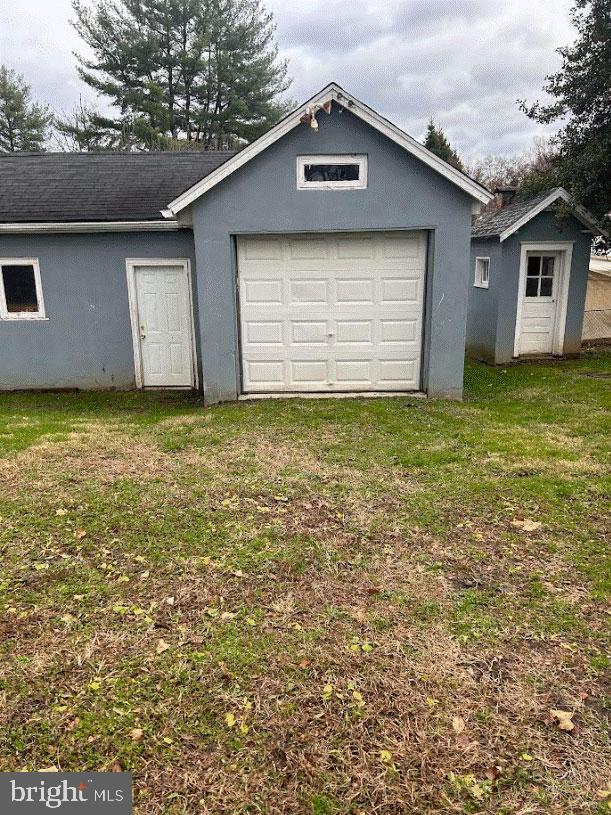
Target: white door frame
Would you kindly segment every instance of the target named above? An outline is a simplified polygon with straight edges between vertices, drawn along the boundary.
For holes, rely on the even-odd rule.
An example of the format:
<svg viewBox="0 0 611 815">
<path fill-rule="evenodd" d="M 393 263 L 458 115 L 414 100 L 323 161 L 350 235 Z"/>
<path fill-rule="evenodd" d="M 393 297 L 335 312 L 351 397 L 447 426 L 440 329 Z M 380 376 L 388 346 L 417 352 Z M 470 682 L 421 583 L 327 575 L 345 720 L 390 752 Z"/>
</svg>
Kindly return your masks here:
<svg viewBox="0 0 611 815">
<path fill-rule="evenodd" d="M 555 355 L 562 355 L 564 347 L 564 341 L 571 267 L 572 254 L 574 241 L 559 242 L 521 242 L 518 294 L 513 357 L 520 357 L 520 340 L 523 308 L 526 283 L 527 257 L 528 252 L 560 252 L 559 279 L 557 283 L 557 295 L 552 352 Z"/>
<path fill-rule="evenodd" d="M 182 267 L 187 279 L 188 303 L 191 327 L 191 363 L 192 385 L 195 389 L 199 389 L 199 380 L 196 356 L 196 339 L 194 317 L 191 266 L 191 261 L 187 258 L 126 258 L 126 268 L 129 308 L 132 333 L 136 387 L 140 389 L 144 388 L 143 375 L 143 365 L 140 338 L 140 323 L 139 318 L 136 285 L 136 268 L 144 266 L 152 267 L 172 266 L 178 268 Z"/>
</svg>

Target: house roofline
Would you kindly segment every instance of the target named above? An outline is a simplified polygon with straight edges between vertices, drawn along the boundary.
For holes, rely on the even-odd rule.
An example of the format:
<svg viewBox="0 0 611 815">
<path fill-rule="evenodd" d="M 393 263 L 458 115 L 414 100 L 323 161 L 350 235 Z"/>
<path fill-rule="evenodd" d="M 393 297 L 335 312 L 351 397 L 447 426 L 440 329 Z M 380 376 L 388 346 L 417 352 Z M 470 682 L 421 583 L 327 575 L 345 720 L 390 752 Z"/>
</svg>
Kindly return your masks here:
<svg viewBox="0 0 611 815">
<path fill-rule="evenodd" d="M 272 128 L 169 203 L 163 214 L 170 213 L 174 216 L 223 180 L 298 126 L 303 115 L 314 105 L 321 105 L 330 101 L 335 101 L 345 107 L 352 113 L 449 180 L 479 202 L 487 203 L 494 197 L 487 189 L 441 159 L 399 128 L 351 95 L 338 85 L 334 81 L 286 116 Z"/>
<path fill-rule="evenodd" d="M 559 199 L 563 200 L 568 206 L 574 216 L 592 232 L 596 234 L 601 234 L 608 238 L 609 234 L 598 225 L 593 217 L 585 208 L 573 201 L 569 193 L 564 188 L 560 187 L 551 191 L 549 195 L 526 213 L 505 230 L 498 235 L 500 242 L 504 241 L 519 229 Z"/>
</svg>

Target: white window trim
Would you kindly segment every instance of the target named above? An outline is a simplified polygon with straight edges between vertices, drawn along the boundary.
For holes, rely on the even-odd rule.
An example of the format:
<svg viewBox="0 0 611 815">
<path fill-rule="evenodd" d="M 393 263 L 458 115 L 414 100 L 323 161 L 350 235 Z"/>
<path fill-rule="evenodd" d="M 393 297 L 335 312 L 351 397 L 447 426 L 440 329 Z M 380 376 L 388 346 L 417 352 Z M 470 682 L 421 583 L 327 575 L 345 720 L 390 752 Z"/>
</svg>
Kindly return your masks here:
<svg viewBox="0 0 611 815">
<path fill-rule="evenodd" d="M 488 289 L 489 287 L 490 270 L 491 262 L 490 257 L 480 257 L 475 257 L 475 267 L 474 286 L 479 288 Z M 479 273 L 479 261 L 487 261 L 488 265 L 488 278 L 485 282 Z"/>
<path fill-rule="evenodd" d="M 340 155 L 313 155 L 297 156 L 297 189 L 302 190 L 325 190 L 366 189 L 368 184 L 368 166 L 367 155 L 361 154 L 342 154 Z M 359 164 L 359 179 L 354 181 L 322 181 L 306 182 L 305 177 L 305 167 L 309 164 Z"/>
<path fill-rule="evenodd" d="M 2 275 L 0 273 L 0 320 L 11 321 L 34 321 L 47 320 L 42 289 L 39 261 L 37 258 L 0 258 L 0 270 L 3 265 L 24 266 L 32 266 L 34 271 L 35 284 L 38 307 L 38 312 L 9 312 L 7 306 L 4 288 L 4 283 Z"/>
<path fill-rule="evenodd" d="M 518 296 L 514 342 L 514 357 L 519 357 L 523 305 L 526 285 L 527 257 L 528 252 L 560 252 L 560 270 L 561 278 L 559 282 L 556 307 L 555 328 L 552 354 L 557 355 L 563 355 L 571 268 L 574 241 L 560 242 L 544 242 L 521 242 Z"/>
</svg>

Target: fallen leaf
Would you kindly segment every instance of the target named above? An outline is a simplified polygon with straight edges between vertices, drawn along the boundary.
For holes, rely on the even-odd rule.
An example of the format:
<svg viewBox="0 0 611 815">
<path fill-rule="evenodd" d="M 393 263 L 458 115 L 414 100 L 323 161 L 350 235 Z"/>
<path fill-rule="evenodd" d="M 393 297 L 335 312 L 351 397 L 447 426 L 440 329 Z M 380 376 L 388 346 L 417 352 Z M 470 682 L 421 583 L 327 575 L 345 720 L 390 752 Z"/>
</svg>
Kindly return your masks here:
<svg viewBox="0 0 611 815">
<path fill-rule="evenodd" d="M 542 523 L 528 519 L 521 520 L 515 519 L 511 521 L 513 526 L 524 531 L 529 532 L 537 531 L 542 527 Z"/>
<path fill-rule="evenodd" d="M 231 712 L 229 712 L 225 714 L 225 722 L 228 728 L 232 728 L 235 726 L 236 720 L 235 715 Z"/>
<path fill-rule="evenodd" d="M 564 731 L 571 731 L 576 727 L 572 721 L 574 714 L 574 712 L 552 709 L 550 713 L 552 717 L 556 722 L 559 728 Z"/>
<path fill-rule="evenodd" d="M 465 723 L 464 719 L 460 716 L 454 716 L 452 719 L 452 726 L 454 730 L 457 734 L 462 733 L 465 729 Z"/>
<path fill-rule="evenodd" d="M 493 781 L 497 779 L 501 773 L 501 768 L 498 766 L 492 766 L 485 769 L 483 775 L 488 780 Z"/>
<path fill-rule="evenodd" d="M 66 509 L 62 508 L 58 508 L 55 513 L 56 516 L 62 516 L 67 514 L 68 512 Z"/>
<path fill-rule="evenodd" d="M 174 596 L 170 596 L 165 598 L 165 603 L 168 605 L 173 606 L 175 602 L 175 598 Z"/>
<path fill-rule="evenodd" d="M 135 742 L 140 742 L 143 738 L 143 730 L 139 728 L 133 728 L 130 732 L 130 738 Z"/>
<path fill-rule="evenodd" d="M 122 772 L 124 771 L 122 766 L 118 761 L 114 761 L 110 768 L 111 773 L 112 772 Z"/>
<path fill-rule="evenodd" d="M 52 767 L 43 768 L 37 771 L 39 772 L 48 773 L 59 772 L 59 771 L 56 767 L 50 766 Z"/>
<path fill-rule="evenodd" d="M 158 656 L 168 650 L 171 646 L 166 642 L 162 639 L 161 639 L 157 641 L 156 652 Z"/>
<path fill-rule="evenodd" d="M 379 756 L 381 761 L 386 764 L 390 764 L 392 761 L 392 754 L 390 751 L 386 750 L 380 750 L 379 752 Z"/>
<path fill-rule="evenodd" d="M 79 539 L 80 540 L 86 537 L 87 535 L 87 531 L 82 529 L 77 529 L 74 534 L 75 538 Z"/>
</svg>

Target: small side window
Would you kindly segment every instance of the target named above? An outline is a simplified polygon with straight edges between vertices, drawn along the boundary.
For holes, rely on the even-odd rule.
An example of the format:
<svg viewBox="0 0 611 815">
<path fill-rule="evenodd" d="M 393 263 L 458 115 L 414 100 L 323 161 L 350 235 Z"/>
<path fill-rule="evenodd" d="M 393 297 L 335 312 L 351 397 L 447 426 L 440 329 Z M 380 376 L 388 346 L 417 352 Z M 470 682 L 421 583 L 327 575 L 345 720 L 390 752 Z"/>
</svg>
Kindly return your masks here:
<svg viewBox="0 0 611 815">
<path fill-rule="evenodd" d="M 10 320 L 27 319 L 45 319 L 40 277 L 38 260 L 12 259 L 0 260 L 0 319 Z"/>
<path fill-rule="evenodd" d="M 475 275 L 474 286 L 482 288 L 489 288 L 490 258 L 477 257 L 475 265 Z"/>
</svg>

